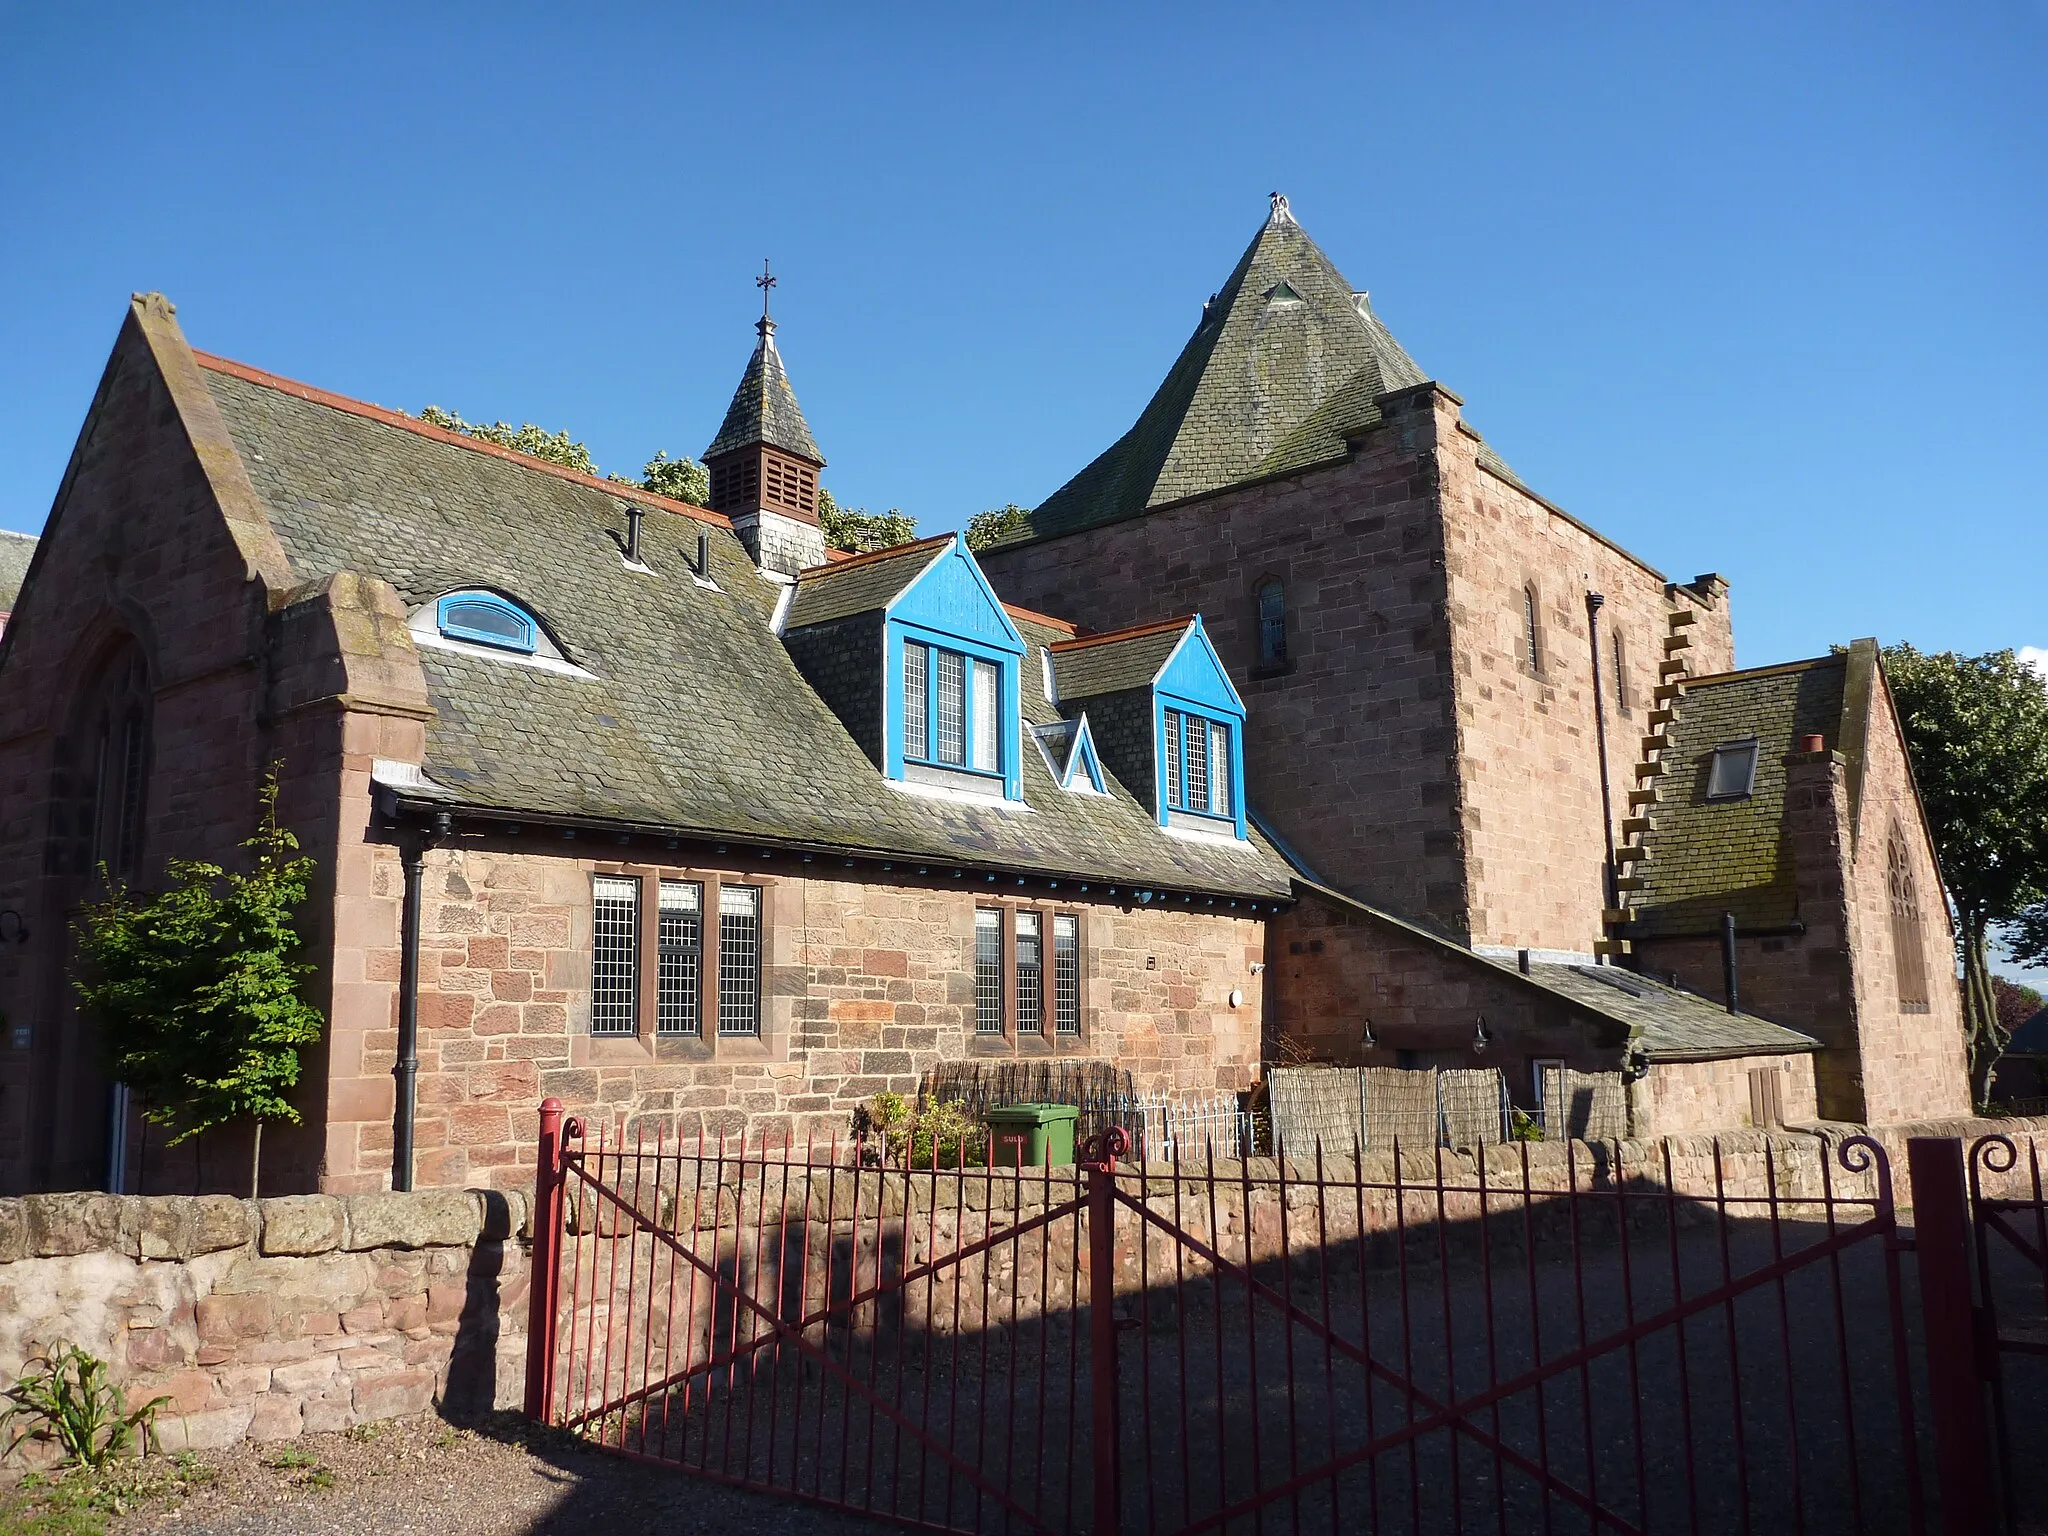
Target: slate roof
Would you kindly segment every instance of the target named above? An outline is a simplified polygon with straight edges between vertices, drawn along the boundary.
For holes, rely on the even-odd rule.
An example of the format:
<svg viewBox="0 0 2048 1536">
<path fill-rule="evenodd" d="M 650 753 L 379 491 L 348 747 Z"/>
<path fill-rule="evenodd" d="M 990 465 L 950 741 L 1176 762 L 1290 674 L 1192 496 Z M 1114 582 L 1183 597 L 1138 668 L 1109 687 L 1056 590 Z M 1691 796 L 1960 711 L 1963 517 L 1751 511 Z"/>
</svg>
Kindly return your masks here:
<svg viewBox="0 0 2048 1536">
<path fill-rule="evenodd" d="M 1243 482 L 1343 459 L 1347 440 L 1379 421 L 1378 396 L 1425 382 L 1427 376 L 1288 211 L 1284 198 L 1276 198 L 1273 212 L 1216 295 L 1153 398 L 1127 433 L 1032 512 L 1027 530 L 1003 542 L 1024 542 L 1090 527 Z M 1481 461 L 1511 480 L 1512 472 L 1481 442 Z"/>
<path fill-rule="evenodd" d="M 761 334 L 719 430 L 704 455 L 706 460 L 740 448 L 766 443 L 822 466 L 825 462 L 809 430 L 774 341 L 774 324 L 765 320 L 756 324 Z"/>
<path fill-rule="evenodd" d="M 1022 753 L 1027 809 L 984 807 L 910 793 L 889 785 L 799 673 L 769 623 L 781 587 L 763 579 L 724 520 L 661 512 L 646 517 L 641 550 L 652 575 L 624 568 L 622 503 L 598 483 L 551 473 L 331 404 L 201 357 L 210 390 L 298 578 L 350 570 L 386 580 L 412 605 L 464 584 L 500 588 L 529 604 L 588 678 L 423 645 L 420 655 L 436 717 L 427 727 L 426 774 L 472 807 L 880 855 L 1234 897 L 1285 899 L 1290 870 L 1265 841 L 1230 847 L 1169 836 L 1119 784 L 1105 797 L 1059 791 L 1035 749 Z M 1037 658 L 1026 657 L 1022 696 L 1032 724 L 1059 718 L 1034 685 Z M 709 522 L 714 590 L 692 579 L 697 529 Z M 1068 636 L 1064 629 L 1019 620 L 1034 650 Z M 852 562 L 837 579 L 861 580 Z"/>
<path fill-rule="evenodd" d="M 1729 1014 L 1725 1006 L 1666 985 L 1639 974 L 1612 967 L 1534 963 L 1529 974 L 1547 988 L 1585 1006 L 1627 1023 L 1635 1046 L 1650 1062 L 1695 1060 L 1816 1050 L 1820 1042 L 1805 1034 L 1748 1013 Z M 1513 970 L 1513 962 L 1491 962 Z"/>
<path fill-rule="evenodd" d="M 1644 858 L 1635 870 L 1646 883 L 1634 897 L 1636 916 L 1627 932 L 1642 937 L 1717 932 L 1723 912 L 1733 912 L 1742 929 L 1787 926 L 1799 918 L 1793 864 L 1784 837 L 1786 758 L 1802 735 L 1820 735 L 1829 749 L 1860 752 L 1861 732 L 1845 729 L 1851 657 L 1848 653 L 1699 679 L 1687 684 L 1667 733 L 1671 745 L 1662 755 L 1671 768 L 1660 781 Z M 1754 736 L 1759 744 L 1753 792 L 1745 798 L 1709 801 L 1706 794 L 1714 747 Z"/>
<path fill-rule="evenodd" d="M 11 611 L 19 594 L 38 543 L 36 537 L 0 529 L 0 613 Z"/>
<path fill-rule="evenodd" d="M 1816 1050 L 1821 1043 L 1805 1034 L 1751 1014 L 1729 1014 L 1723 1006 L 1640 975 L 1613 967 L 1535 963 L 1525 973 L 1514 960 L 1482 955 L 1460 943 L 1311 880 L 1297 878 L 1297 886 L 1425 943 L 1450 959 L 1499 971 L 1537 990 L 1565 1000 L 1625 1032 L 1631 1046 L 1652 1062 L 1699 1060 Z"/>
<path fill-rule="evenodd" d="M 2004 1052 L 2009 1055 L 2048 1056 L 2048 1008 L 2044 1008 L 2023 1021 L 2014 1031 Z"/>
<path fill-rule="evenodd" d="M 945 534 L 802 571 L 785 620 L 785 630 L 805 627 L 883 608 L 921 575 L 952 545 L 953 535 Z"/>
<path fill-rule="evenodd" d="M 1193 624 L 1192 615 L 1126 630 L 1063 640 L 1051 647 L 1055 689 L 1061 700 L 1081 700 L 1119 691 L 1150 686 Z"/>
</svg>

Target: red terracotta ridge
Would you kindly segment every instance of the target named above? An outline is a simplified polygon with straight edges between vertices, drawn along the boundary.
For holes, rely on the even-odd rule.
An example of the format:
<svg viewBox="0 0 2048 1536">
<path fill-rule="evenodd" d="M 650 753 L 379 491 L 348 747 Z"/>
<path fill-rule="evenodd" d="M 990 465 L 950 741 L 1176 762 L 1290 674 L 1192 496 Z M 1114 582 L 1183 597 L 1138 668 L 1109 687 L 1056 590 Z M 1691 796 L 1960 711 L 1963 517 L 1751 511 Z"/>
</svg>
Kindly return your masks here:
<svg viewBox="0 0 2048 1536">
<path fill-rule="evenodd" d="M 594 476 L 424 422 L 405 413 L 329 392 L 229 359 L 194 349 L 193 356 L 200 366 L 316 404 L 322 405 L 477 453 L 499 458 L 524 468 L 677 513 L 729 530 L 731 521 L 720 514 L 632 486 Z"/>
<path fill-rule="evenodd" d="M 805 568 L 798 573 L 798 580 L 811 579 L 900 556 L 913 551 L 951 541 L 955 535 L 946 533 L 905 544 L 855 554 L 828 550 L 828 564 Z M 829 557 L 837 553 L 842 557 L 834 561 Z"/>
<path fill-rule="evenodd" d="M 1055 642 L 1048 648 L 1053 652 L 1061 654 L 1109 643 L 1125 641 L 1169 630 L 1184 628 L 1194 621 L 1195 615 L 1189 614 L 1177 618 L 1074 639 Z"/>
</svg>

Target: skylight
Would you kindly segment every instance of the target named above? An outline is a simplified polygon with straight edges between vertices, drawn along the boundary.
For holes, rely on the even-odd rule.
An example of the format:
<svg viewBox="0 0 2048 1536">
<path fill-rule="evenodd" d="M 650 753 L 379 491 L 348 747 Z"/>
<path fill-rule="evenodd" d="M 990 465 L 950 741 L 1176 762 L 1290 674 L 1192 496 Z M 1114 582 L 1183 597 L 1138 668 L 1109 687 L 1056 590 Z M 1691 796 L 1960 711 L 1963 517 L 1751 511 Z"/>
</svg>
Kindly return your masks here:
<svg viewBox="0 0 2048 1536">
<path fill-rule="evenodd" d="M 1758 741 L 1751 739 L 1723 744 L 1714 748 L 1706 797 L 1711 800 L 1749 797 L 1753 790 L 1758 754 Z"/>
</svg>

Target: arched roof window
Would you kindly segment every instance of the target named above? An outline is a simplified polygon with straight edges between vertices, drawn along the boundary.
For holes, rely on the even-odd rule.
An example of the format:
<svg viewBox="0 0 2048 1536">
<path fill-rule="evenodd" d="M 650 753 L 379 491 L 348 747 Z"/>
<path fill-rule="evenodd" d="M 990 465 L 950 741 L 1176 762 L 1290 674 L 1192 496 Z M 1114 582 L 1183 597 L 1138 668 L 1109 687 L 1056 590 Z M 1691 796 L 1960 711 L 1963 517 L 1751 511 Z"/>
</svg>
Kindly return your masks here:
<svg viewBox="0 0 2048 1536">
<path fill-rule="evenodd" d="M 441 596 L 436 606 L 436 626 L 443 637 L 529 655 L 539 648 L 540 628 L 532 614 L 501 594 L 481 590 L 463 590 Z"/>
</svg>

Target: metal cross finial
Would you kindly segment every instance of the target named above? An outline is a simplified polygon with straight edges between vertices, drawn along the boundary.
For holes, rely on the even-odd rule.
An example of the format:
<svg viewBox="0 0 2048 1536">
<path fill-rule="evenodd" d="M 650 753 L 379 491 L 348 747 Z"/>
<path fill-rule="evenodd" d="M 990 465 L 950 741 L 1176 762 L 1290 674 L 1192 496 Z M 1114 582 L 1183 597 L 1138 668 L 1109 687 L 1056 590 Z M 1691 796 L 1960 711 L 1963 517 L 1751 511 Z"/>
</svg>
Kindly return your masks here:
<svg viewBox="0 0 2048 1536">
<path fill-rule="evenodd" d="M 770 298 L 772 289 L 778 285 L 778 280 L 771 274 L 769 260 L 764 257 L 763 274 L 754 280 L 763 293 L 763 320 L 770 319 Z"/>
</svg>

